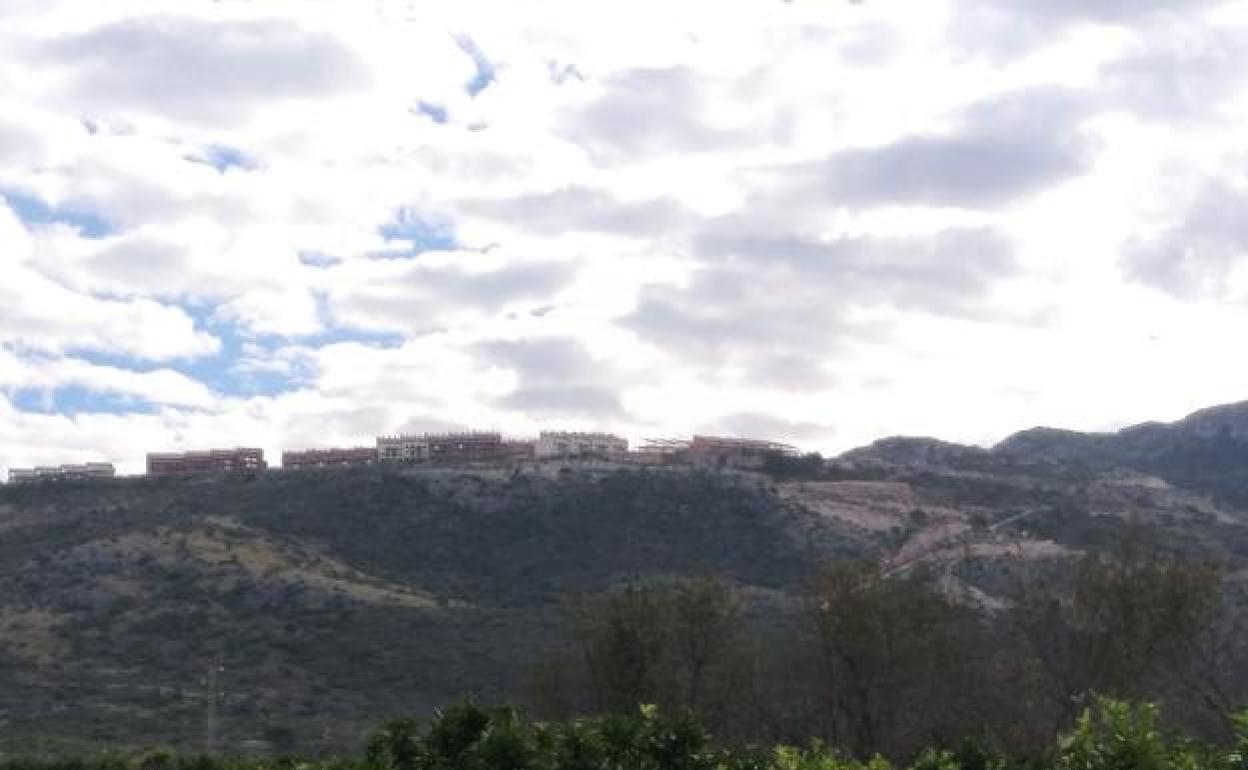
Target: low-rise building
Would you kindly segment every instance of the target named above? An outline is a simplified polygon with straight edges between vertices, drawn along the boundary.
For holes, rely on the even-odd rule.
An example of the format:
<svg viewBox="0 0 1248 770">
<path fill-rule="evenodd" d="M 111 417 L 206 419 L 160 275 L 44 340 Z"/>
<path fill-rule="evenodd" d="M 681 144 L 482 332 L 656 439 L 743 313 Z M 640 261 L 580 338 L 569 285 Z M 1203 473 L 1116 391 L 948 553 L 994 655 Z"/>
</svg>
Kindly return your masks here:
<svg viewBox="0 0 1248 770">
<path fill-rule="evenodd" d="M 376 439 L 376 454 L 379 460 L 383 462 L 416 463 L 429 461 L 429 448 L 428 443 L 423 436 L 411 435 L 398 435 L 396 436 L 383 436 Z"/>
<path fill-rule="evenodd" d="M 790 445 L 766 440 L 726 437 L 695 435 L 688 445 L 686 455 L 690 462 L 702 465 L 753 468 L 762 466 L 769 455 L 793 456 L 797 450 Z"/>
<path fill-rule="evenodd" d="M 606 457 L 622 455 L 628 451 L 628 443 L 626 439 L 609 433 L 595 432 L 541 431 L 535 446 L 535 453 L 538 458 L 589 456 Z"/>
<path fill-rule="evenodd" d="M 374 447 L 355 447 L 353 448 L 337 448 L 284 451 L 282 455 L 282 469 L 301 469 L 367 465 L 378 462 L 378 450 Z"/>
<path fill-rule="evenodd" d="M 82 464 L 67 464 L 56 466 L 39 466 L 32 468 L 14 468 L 9 470 L 9 483 L 22 483 L 49 480 L 72 480 L 110 478 L 116 476 L 115 468 L 111 463 L 94 462 Z"/>
<path fill-rule="evenodd" d="M 264 470 L 267 466 L 261 448 L 235 448 L 205 450 L 176 453 L 148 453 L 146 457 L 146 470 L 149 475 L 191 474 L 206 474 Z"/>
<path fill-rule="evenodd" d="M 636 462 L 648 465 L 662 465 L 678 463 L 686 459 L 690 444 L 690 440 L 673 438 L 650 438 L 643 441 L 642 443 L 632 455 L 632 459 Z"/>
<path fill-rule="evenodd" d="M 536 448 L 537 442 L 530 439 L 504 439 L 502 443 L 503 445 L 503 455 L 505 459 L 516 461 L 533 460 L 536 456 Z"/>
<path fill-rule="evenodd" d="M 513 450 L 505 444 L 500 433 L 489 431 L 446 432 L 417 435 L 384 436 L 377 439 L 377 453 L 380 460 L 386 462 L 421 463 L 426 462 L 449 464 L 503 460 L 508 458 Z"/>
</svg>

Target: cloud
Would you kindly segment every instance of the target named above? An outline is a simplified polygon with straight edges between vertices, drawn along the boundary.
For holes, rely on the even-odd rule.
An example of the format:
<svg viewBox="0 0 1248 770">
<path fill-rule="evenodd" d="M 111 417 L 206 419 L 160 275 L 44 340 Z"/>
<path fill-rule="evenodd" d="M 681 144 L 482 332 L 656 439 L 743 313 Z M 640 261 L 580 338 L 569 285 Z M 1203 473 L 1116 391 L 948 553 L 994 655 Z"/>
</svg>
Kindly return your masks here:
<svg viewBox="0 0 1248 770">
<path fill-rule="evenodd" d="M 1150 237 L 1133 238 L 1124 245 L 1121 261 L 1122 270 L 1130 279 L 1182 299 L 1217 298 L 1224 297 L 1230 287 L 1228 281 L 1237 267 L 1248 264 L 1248 220 L 1243 216 L 1248 204 L 1248 192 L 1216 179 L 1203 187 L 1178 221 Z"/>
<path fill-rule="evenodd" d="M 721 228 L 710 227 L 697 239 L 695 251 L 707 260 L 762 273 L 771 272 L 791 278 L 795 284 L 817 287 L 821 294 L 840 303 L 897 305 L 930 312 L 956 315 L 973 313 L 995 282 L 1009 276 L 1016 270 L 1013 244 L 1001 232 L 988 228 L 965 228 L 945 230 L 926 237 L 901 238 L 845 237 L 827 240 L 752 231 L 733 221 Z"/>
<path fill-rule="evenodd" d="M 901 205 L 952 206 L 974 208 L 999 208 L 1089 170 L 1093 145 L 1077 131 L 1078 121 L 1088 110 L 1085 98 L 1057 88 L 1012 93 L 973 105 L 963 113 L 960 128 L 951 132 L 913 135 L 882 146 L 839 151 L 822 160 L 792 165 L 778 170 L 775 175 L 787 199 L 795 202 L 813 199 L 844 206 Z"/>
<path fill-rule="evenodd" d="M 611 420 L 620 417 L 624 411 L 619 395 L 610 387 L 587 385 L 542 385 L 520 387 L 498 400 L 501 406 L 539 417 L 582 417 L 594 420 Z"/>
<path fill-rule="evenodd" d="M 149 403 L 197 408 L 212 407 L 217 401 L 215 395 L 201 383 L 173 370 L 161 369 L 138 371 L 96 364 L 73 358 L 35 356 L 31 357 L 20 357 L 0 347 L 0 387 L 14 390 L 33 389 L 43 391 L 52 391 L 71 386 L 81 388 L 93 393 L 112 394 L 136 398 Z"/>
<path fill-rule="evenodd" d="M 405 260 L 366 260 L 325 268 L 328 310 L 338 322 L 361 328 L 393 329 L 422 334 L 469 319 L 492 316 L 517 303 L 546 301 L 572 279 L 575 268 L 557 261 L 516 261 L 490 266 L 473 266 L 472 270 L 454 263 L 430 264 Z"/>
<path fill-rule="evenodd" d="M 1171 18 L 1183 23 L 1199 15 L 1203 10 L 1217 5 L 1222 0 L 1188 0 L 1181 4 L 1163 0 L 1101 0 L 1094 2 L 1079 0 L 1017 0 L 1006 5 L 992 0 L 955 0 L 946 33 L 954 45 L 969 51 L 1006 59 L 1022 56 L 1037 48 L 1061 43 L 1063 32 L 1082 24 L 1092 24 L 1134 28 L 1147 24 L 1159 24 Z"/>
<path fill-rule="evenodd" d="M 625 413 L 618 391 L 620 385 L 617 372 L 606 362 L 593 357 L 582 343 L 572 338 L 547 338 L 543 339 L 491 340 L 478 343 L 474 348 L 484 361 L 514 371 L 517 380 L 515 388 L 499 399 L 500 405 L 532 415 L 545 416 L 579 416 L 602 421 L 620 418 Z"/>
<path fill-rule="evenodd" d="M 602 83 L 603 93 L 586 105 L 568 112 L 563 121 L 563 134 L 582 147 L 599 163 L 612 164 L 681 152 L 696 152 L 720 149 L 744 141 L 748 135 L 741 126 L 718 126 L 704 112 L 705 96 L 712 84 L 685 66 L 666 68 L 646 68 L 630 69 L 612 74 Z"/>
<path fill-rule="evenodd" d="M 43 157 L 44 149 L 43 143 L 35 132 L 28 127 L 10 119 L 6 116 L 0 116 L 0 168 L 7 164 Z"/>
<path fill-rule="evenodd" d="M 851 310 L 881 308 L 969 317 L 989 312 L 986 299 L 995 284 L 1016 272 L 1012 244 L 1001 233 L 988 229 L 953 229 L 922 238 L 837 238 L 826 240 L 751 230 L 748 222 L 731 220 L 705 230 L 694 247 L 705 263 L 685 288 L 653 285 L 644 289 L 634 310 L 620 321 L 643 339 L 666 349 L 673 358 L 716 366 L 743 366 L 749 379 L 762 384 L 787 376 L 774 366 L 792 366 L 796 377 L 820 381 L 831 375 L 817 363 L 854 341 L 879 341 L 886 332 L 877 322 L 860 320 Z"/>
<path fill-rule="evenodd" d="M 1244 30 L 1210 28 L 1189 23 L 1169 25 L 1146 36 L 1128 53 L 1103 65 L 1099 73 L 1109 104 L 1117 103 L 1145 119 L 1173 122 L 1179 120 L 1205 121 L 1236 118 L 1223 114 L 1224 101 L 1242 89 L 1245 75 L 1248 71 L 1248 34 Z"/>
<path fill-rule="evenodd" d="M 361 86 L 368 79 L 365 67 L 356 55 L 327 33 L 305 29 L 288 20 L 212 21 L 176 16 L 136 16 L 49 42 L 42 52 L 44 63 L 68 69 L 69 81 L 66 92 L 76 103 L 103 114 L 143 113 L 195 122 L 232 123 L 258 108 L 281 100 L 323 97 Z"/>
<path fill-rule="evenodd" d="M 59 352 L 77 349 L 119 352 L 150 360 L 161 360 L 212 353 L 220 346 L 217 339 L 196 329 L 192 318 L 180 308 L 143 298 L 123 300 L 103 298 L 70 290 L 30 268 L 26 263 L 35 248 L 29 234 L 6 207 L 0 205 L 0 268 L 6 275 L 0 283 L 0 342 L 36 350 Z"/>
<path fill-rule="evenodd" d="M 630 237 L 653 237 L 675 228 L 689 217 L 677 201 L 670 198 L 650 198 L 634 201 L 621 201 L 605 190 L 575 185 L 547 192 L 526 194 L 510 198 L 478 199 L 461 202 L 458 207 L 465 212 L 506 222 L 511 226 L 545 236 L 556 236 L 570 232 L 593 232 Z"/>
<path fill-rule="evenodd" d="M 523 434 L 557 423 L 645 435 L 709 432 L 761 433 L 826 451 L 891 433 L 919 431 L 979 442 L 1045 419 L 1075 425 L 1158 416 L 1240 391 L 1248 370 L 1225 357 L 1219 334 L 1248 322 L 1246 241 L 1231 212 L 1245 200 L 1237 183 L 1220 183 L 1159 217 L 1151 207 L 1193 176 L 1241 167 L 1246 16 L 1233 4 L 1147 0 L 935 0 L 918 4 L 638 2 L 616 9 L 558 1 L 558 12 L 537 15 L 469 5 L 329 2 L 74 2 L 10 0 L 0 10 L 0 190 L 23 194 L 24 225 L 0 205 L 0 350 L 22 365 L 0 398 L 0 462 L 113 458 L 137 467 L 144 449 L 254 443 L 270 448 L 359 442 L 403 426 L 485 427 Z M 1026 322 L 1028 308 L 1060 307 L 1044 324 Z M 1070 385 L 1072 360 L 1099 377 Z M 1197 367 L 1210 374 L 1194 386 L 1177 380 Z"/>
<path fill-rule="evenodd" d="M 701 429 L 702 433 L 727 435 L 760 439 L 786 441 L 798 441 L 816 439 L 825 440 L 835 433 L 835 429 L 831 426 L 807 420 L 789 420 L 770 414 L 751 412 L 742 412 L 722 416 L 708 423 Z"/>
</svg>

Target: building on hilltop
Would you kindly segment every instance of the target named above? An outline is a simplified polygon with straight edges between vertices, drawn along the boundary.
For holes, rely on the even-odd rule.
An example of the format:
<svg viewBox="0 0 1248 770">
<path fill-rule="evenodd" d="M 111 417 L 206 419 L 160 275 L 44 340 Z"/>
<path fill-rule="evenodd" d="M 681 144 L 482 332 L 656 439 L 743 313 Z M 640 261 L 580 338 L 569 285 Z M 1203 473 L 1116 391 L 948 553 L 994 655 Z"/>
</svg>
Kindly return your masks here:
<svg viewBox="0 0 1248 770">
<path fill-rule="evenodd" d="M 536 450 L 537 442 L 531 439 L 504 439 L 502 443 L 503 447 L 503 458 L 509 460 L 514 461 L 533 460 L 537 455 Z"/>
<path fill-rule="evenodd" d="M 542 431 L 535 445 L 535 453 L 538 458 L 589 456 L 607 457 L 622 455 L 628 451 L 628 443 L 626 439 L 609 433 L 593 432 Z"/>
<path fill-rule="evenodd" d="M 491 431 L 468 431 L 460 432 L 414 435 L 385 436 L 377 438 L 377 457 L 384 462 L 424 463 L 459 463 L 507 460 L 516 451 L 515 442 L 504 442 L 500 433 Z"/>
<path fill-rule="evenodd" d="M 147 453 L 146 458 L 146 470 L 148 475 L 200 474 L 223 473 L 264 470 L 267 466 L 261 448 L 236 448 L 234 449 L 219 449 L 173 453 Z"/>
<path fill-rule="evenodd" d="M 337 448 L 282 451 L 282 469 L 300 469 L 368 465 L 376 463 L 378 459 L 378 450 L 374 447 L 356 447 L 352 448 Z"/>
<path fill-rule="evenodd" d="M 771 441 L 745 438 L 696 435 L 691 439 L 656 438 L 647 440 L 640 446 L 636 456 L 642 462 L 654 464 L 666 464 L 685 463 L 709 467 L 728 467 L 749 469 L 762 467 L 767 457 L 775 455 L 792 456 L 798 451 L 790 445 Z"/>
<path fill-rule="evenodd" d="M 396 462 L 411 463 L 426 462 L 429 458 L 428 443 L 423 436 L 409 435 L 400 435 L 396 436 L 383 436 L 376 439 L 376 455 L 380 462 Z"/>
<path fill-rule="evenodd" d="M 677 462 L 685 459 L 690 443 L 687 439 L 660 438 L 645 439 L 634 454 L 636 460 L 644 464 L 668 464 Z"/>
<path fill-rule="evenodd" d="M 25 483 L 37 481 L 58 480 L 71 480 L 113 478 L 116 474 L 115 468 L 112 463 L 92 462 L 83 464 L 65 464 L 57 466 L 39 466 L 32 468 L 14 468 L 9 470 L 9 483 Z"/>
<path fill-rule="evenodd" d="M 750 468 L 761 467 L 768 456 L 794 456 L 797 452 L 796 448 L 786 444 L 765 440 L 729 437 L 695 435 L 688 445 L 686 455 L 689 461 L 699 465 Z"/>
</svg>

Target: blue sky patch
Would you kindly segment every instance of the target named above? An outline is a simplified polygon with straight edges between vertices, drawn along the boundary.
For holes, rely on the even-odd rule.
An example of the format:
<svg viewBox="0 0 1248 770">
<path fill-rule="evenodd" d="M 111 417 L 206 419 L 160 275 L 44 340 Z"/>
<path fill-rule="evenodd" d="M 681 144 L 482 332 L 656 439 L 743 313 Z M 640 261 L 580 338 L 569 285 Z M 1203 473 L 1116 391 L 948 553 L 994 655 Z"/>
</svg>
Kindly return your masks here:
<svg viewBox="0 0 1248 770">
<path fill-rule="evenodd" d="M 223 145 L 210 145 L 199 155 L 185 156 L 187 161 L 208 165 L 222 173 L 232 168 L 236 168 L 244 170 L 254 170 L 257 165 L 255 160 L 239 149 Z"/>
<path fill-rule="evenodd" d="M 298 358 L 284 359 L 277 354 L 280 348 L 291 346 L 318 348 L 337 343 L 351 342 L 380 347 L 396 347 L 402 344 L 403 336 L 391 333 L 375 333 L 328 325 L 328 310 L 322 307 L 321 314 L 328 326 L 317 334 L 292 337 L 252 334 L 235 320 L 217 318 L 215 306 L 189 305 L 183 308 L 195 319 L 196 327 L 217 337 L 221 343 L 219 351 L 211 355 L 152 364 L 120 355 L 93 351 L 78 351 L 75 356 L 90 363 L 141 372 L 164 368 L 179 372 L 199 382 L 221 396 L 239 398 L 280 395 L 303 388 L 316 374 L 307 362 Z M 129 411 L 142 411 L 142 403 L 133 406 Z"/>
<path fill-rule="evenodd" d="M 65 224 L 77 229 L 82 236 L 90 238 L 100 238 L 111 234 L 115 230 L 108 222 L 96 213 L 74 206 L 52 206 L 38 198 L 24 193 L 10 190 L 0 190 L 0 195 L 26 226 Z"/>
<path fill-rule="evenodd" d="M 341 258 L 332 255 L 317 251 L 305 251 L 298 252 L 298 259 L 301 264 L 311 267 L 317 267 L 321 268 L 334 266 L 342 262 Z"/>
<path fill-rule="evenodd" d="M 398 251 L 389 250 L 376 256 L 391 257 L 409 257 L 432 251 L 449 251 L 459 248 L 452 223 L 444 218 L 427 216 L 411 209 L 400 209 L 394 220 L 381 226 L 378 233 L 388 241 L 408 241 L 411 247 Z"/>
<path fill-rule="evenodd" d="M 496 74 L 495 68 L 474 41 L 469 36 L 458 36 L 456 41 L 461 50 L 471 57 L 476 67 L 475 75 L 464 85 L 466 90 L 473 98 L 495 81 Z"/>
<path fill-rule="evenodd" d="M 10 392 L 10 401 L 19 411 L 40 414 L 56 414 L 68 416 L 105 413 L 117 414 L 153 413 L 158 409 L 154 403 L 135 395 L 98 391 L 78 385 L 69 385 L 49 389 L 31 388 L 20 388 Z"/>
<path fill-rule="evenodd" d="M 445 124 L 448 119 L 448 112 L 446 108 L 440 105 L 424 101 L 419 101 L 417 107 L 417 113 L 427 116 L 433 120 L 436 124 Z"/>
</svg>

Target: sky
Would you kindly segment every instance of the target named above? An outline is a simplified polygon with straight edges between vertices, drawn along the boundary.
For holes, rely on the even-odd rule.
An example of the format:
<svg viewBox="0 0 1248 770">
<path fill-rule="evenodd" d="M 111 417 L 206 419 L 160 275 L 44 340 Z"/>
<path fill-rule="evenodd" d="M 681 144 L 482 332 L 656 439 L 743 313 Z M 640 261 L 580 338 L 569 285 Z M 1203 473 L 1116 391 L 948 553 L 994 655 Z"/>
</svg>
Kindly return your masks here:
<svg viewBox="0 0 1248 770">
<path fill-rule="evenodd" d="M 0 5 L 0 467 L 104 460 L 138 473 L 145 452 L 245 445 L 266 449 L 368 445 L 378 433 L 475 428 L 522 436 L 544 429 L 610 430 L 634 439 L 707 433 L 774 439 L 831 454 L 895 433 L 987 445 L 1034 424 L 1102 431 L 1248 397 L 1248 360 L 1241 339 L 1248 326 L 1248 2 L 1205 0 L 865 0 L 395 1 L 387 0 L 1 0 Z"/>
</svg>

